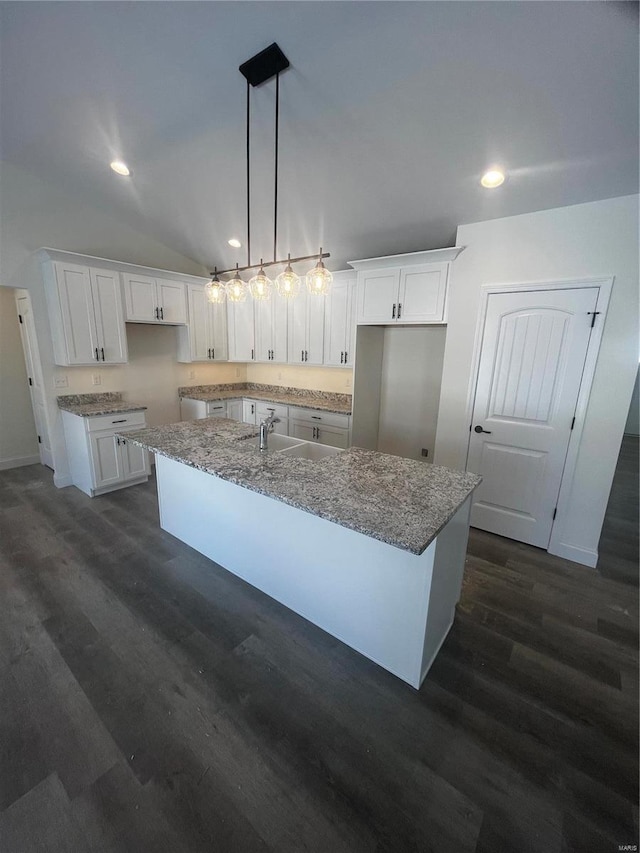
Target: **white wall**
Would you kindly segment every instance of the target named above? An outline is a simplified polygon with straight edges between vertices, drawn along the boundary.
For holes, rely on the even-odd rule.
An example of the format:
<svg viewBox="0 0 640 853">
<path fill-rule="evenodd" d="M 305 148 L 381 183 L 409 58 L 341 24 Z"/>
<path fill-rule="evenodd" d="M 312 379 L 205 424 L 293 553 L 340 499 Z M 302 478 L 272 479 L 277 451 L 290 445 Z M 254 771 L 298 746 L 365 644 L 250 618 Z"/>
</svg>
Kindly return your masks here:
<svg viewBox="0 0 640 853">
<path fill-rule="evenodd" d="M 631 402 L 624 432 L 631 435 L 640 435 L 640 399 L 639 390 L 640 370 L 637 371 L 635 383 Z"/>
<path fill-rule="evenodd" d="M 28 380 L 21 341 L 15 301 L 15 293 L 13 289 L 0 287 L 0 470 L 39 461 L 37 438 L 28 385 Z"/>
<path fill-rule="evenodd" d="M 448 330 L 445 351 L 435 458 L 437 463 L 463 469 L 465 463 L 469 426 L 466 409 L 471 379 L 472 359 L 482 285 L 538 282 L 598 276 L 616 276 L 578 456 L 568 513 L 556 521 L 565 553 L 582 562 L 593 565 L 637 370 L 638 338 L 638 196 L 634 195 L 458 227 L 457 244 L 467 246 L 455 262 L 450 293 Z"/>
<path fill-rule="evenodd" d="M 427 448 L 429 462 L 433 459 L 446 334 L 446 328 L 437 326 L 395 327 L 384 328 L 384 347 L 383 351 L 378 446 L 378 451 L 421 460 L 421 448 Z"/>
</svg>

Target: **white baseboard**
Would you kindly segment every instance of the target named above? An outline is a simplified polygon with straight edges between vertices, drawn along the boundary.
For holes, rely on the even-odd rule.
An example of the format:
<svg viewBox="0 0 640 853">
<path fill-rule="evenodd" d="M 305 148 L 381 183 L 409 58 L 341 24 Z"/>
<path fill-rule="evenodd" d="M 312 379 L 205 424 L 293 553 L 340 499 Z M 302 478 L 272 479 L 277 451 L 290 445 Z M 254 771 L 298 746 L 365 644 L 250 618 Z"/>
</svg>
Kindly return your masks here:
<svg viewBox="0 0 640 853">
<path fill-rule="evenodd" d="M 54 471 L 54 485 L 58 488 L 64 488 L 73 485 L 72 479 L 70 475 L 63 476 L 57 475 Z"/>
<path fill-rule="evenodd" d="M 0 459 L 0 470 L 7 470 L 13 468 L 36 464 L 40 463 L 40 458 L 38 454 L 33 456 L 16 457 L 5 459 Z"/>
<path fill-rule="evenodd" d="M 548 548 L 548 553 L 567 559 L 592 568 L 596 567 L 599 555 L 596 550 L 580 548 L 581 547 L 559 543 Z"/>
</svg>

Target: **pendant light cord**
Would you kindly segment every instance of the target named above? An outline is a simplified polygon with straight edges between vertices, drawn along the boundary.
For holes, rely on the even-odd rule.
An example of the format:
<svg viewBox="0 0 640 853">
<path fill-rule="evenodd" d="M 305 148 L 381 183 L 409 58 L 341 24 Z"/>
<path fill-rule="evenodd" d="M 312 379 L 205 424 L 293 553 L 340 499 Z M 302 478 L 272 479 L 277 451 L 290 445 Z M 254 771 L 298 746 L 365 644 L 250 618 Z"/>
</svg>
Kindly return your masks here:
<svg viewBox="0 0 640 853">
<path fill-rule="evenodd" d="M 273 249 L 273 259 L 276 260 L 277 256 L 277 229 L 278 207 L 278 165 L 279 143 L 279 71 L 276 75 L 276 89 L 275 112 L 275 152 L 274 179 L 275 183 L 274 188 L 274 226 Z"/>
<path fill-rule="evenodd" d="M 247 202 L 247 266 L 251 266 L 250 235 L 250 84 L 247 79 L 247 93 L 246 116 L 246 180 Z"/>
</svg>

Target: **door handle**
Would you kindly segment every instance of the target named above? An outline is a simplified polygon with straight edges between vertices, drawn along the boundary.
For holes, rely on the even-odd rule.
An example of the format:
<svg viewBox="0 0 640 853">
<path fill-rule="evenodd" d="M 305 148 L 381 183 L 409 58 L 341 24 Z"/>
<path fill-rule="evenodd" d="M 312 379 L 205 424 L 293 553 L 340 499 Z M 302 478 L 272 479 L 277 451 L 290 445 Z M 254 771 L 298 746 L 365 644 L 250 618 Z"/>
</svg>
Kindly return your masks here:
<svg viewBox="0 0 640 853">
<path fill-rule="evenodd" d="M 473 431 L 479 434 L 482 433 L 488 434 L 492 434 L 491 431 L 484 430 L 482 426 L 478 425 L 476 425 Z"/>
</svg>

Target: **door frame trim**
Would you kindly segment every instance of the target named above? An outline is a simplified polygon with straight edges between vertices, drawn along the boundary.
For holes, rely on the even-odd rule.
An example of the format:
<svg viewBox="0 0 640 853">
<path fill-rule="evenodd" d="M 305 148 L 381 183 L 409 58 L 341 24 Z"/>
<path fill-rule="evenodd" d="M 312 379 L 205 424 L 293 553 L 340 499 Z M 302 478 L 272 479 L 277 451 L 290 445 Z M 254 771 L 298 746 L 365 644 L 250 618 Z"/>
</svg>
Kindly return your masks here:
<svg viewBox="0 0 640 853">
<path fill-rule="evenodd" d="M 471 424 L 475 401 L 486 318 L 490 295 L 499 293 L 596 288 L 598 292 L 596 310 L 600 312 L 601 322 L 596 322 L 589 340 L 575 412 L 575 425 L 570 435 L 557 502 L 556 517 L 552 524 L 550 540 L 547 549 L 549 553 L 592 567 L 597 566 L 598 550 L 588 550 L 562 542 L 586 414 L 615 276 L 611 275 L 558 280 L 504 284 L 483 284 L 480 289 L 481 295 L 475 335 L 472 362 L 465 414 L 467 423 Z M 465 458 L 465 470 L 467 469 L 470 446 L 469 435 Z"/>
</svg>

